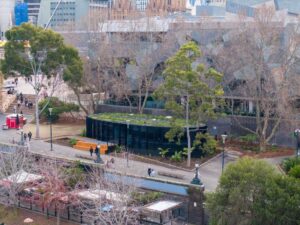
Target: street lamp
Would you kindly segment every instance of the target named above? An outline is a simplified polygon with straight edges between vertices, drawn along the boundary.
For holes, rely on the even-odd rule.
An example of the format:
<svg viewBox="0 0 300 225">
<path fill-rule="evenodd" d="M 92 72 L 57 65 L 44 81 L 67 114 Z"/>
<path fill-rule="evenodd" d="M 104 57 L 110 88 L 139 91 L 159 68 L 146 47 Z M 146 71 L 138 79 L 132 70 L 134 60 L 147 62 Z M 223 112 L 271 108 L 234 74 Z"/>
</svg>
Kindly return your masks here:
<svg viewBox="0 0 300 225">
<path fill-rule="evenodd" d="M 224 166 L 225 152 L 225 143 L 227 136 L 226 131 L 225 133 L 221 135 L 222 139 L 223 146 L 222 159 L 222 172 L 223 174 Z"/>
<path fill-rule="evenodd" d="M 296 157 L 298 158 L 300 155 L 300 129 L 296 129 L 294 132 L 294 135 L 296 139 Z"/>
<path fill-rule="evenodd" d="M 203 185 L 203 184 L 199 177 L 199 164 L 195 164 L 195 176 L 191 182 L 191 184 L 198 185 Z"/>
<path fill-rule="evenodd" d="M 217 141 L 217 128 L 215 125 L 212 130 L 213 135 L 216 141 Z"/>
<path fill-rule="evenodd" d="M 129 135 L 129 130 L 130 120 L 126 120 L 127 127 L 126 138 L 126 157 L 127 167 L 129 167 L 129 158 L 128 151 L 129 153 L 128 148 L 128 135 L 129 137 L 128 133 Z"/>
<path fill-rule="evenodd" d="M 24 134 L 23 129 L 20 130 L 21 136 L 21 144 L 23 147 L 24 143 Z"/>
<path fill-rule="evenodd" d="M 53 108 L 48 108 L 49 112 L 49 116 L 50 126 L 50 151 L 53 151 L 52 134 L 52 114 Z"/>
</svg>

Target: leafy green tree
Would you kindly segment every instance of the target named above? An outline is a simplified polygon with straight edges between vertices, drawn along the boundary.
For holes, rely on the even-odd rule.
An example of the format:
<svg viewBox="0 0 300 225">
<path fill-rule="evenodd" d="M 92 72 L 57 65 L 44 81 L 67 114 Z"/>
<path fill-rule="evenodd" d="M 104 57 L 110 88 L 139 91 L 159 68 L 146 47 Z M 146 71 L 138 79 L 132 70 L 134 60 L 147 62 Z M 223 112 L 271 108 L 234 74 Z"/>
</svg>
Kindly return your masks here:
<svg viewBox="0 0 300 225">
<path fill-rule="evenodd" d="M 52 79 L 44 80 L 51 77 L 55 81 L 59 80 L 60 75 L 72 73 L 82 74 L 82 64 L 78 52 L 73 48 L 65 45 L 61 35 L 51 30 L 45 29 L 26 23 L 25 23 L 20 26 L 12 28 L 5 33 L 7 40 L 5 47 L 5 55 L 4 59 L 1 63 L 1 71 L 7 76 L 11 75 L 16 76 L 29 76 L 34 75 L 33 82 L 31 83 L 35 92 L 35 105 L 36 137 L 39 138 L 39 119 L 40 111 L 38 105 L 40 98 L 40 93 L 45 83 L 50 82 Z M 53 85 L 57 84 L 53 81 Z"/>
<path fill-rule="evenodd" d="M 201 55 L 201 51 L 195 42 L 188 42 L 180 48 L 178 52 L 166 62 L 166 68 L 163 73 L 164 77 L 164 81 L 161 86 L 157 89 L 155 94 L 157 98 L 165 101 L 166 109 L 171 111 L 177 118 L 185 118 L 185 126 L 183 127 L 174 126 L 166 136 L 169 140 L 173 140 L 175 136 L 179 138 L 183 136 L 183 132 L 186 131 L 187 137 L 187 145 L 188 151 L 187 166 L 190 166 L 192 145 L 190 132 L 192 131 L 192 128 L 204 122 L 210 118 L 215 118 L 217 115 L 216 108 L 222 101 L 219 97 L 223 95 L 224 92 L 221 85 L 223 75 L 211 68 L 207 70 L 204 65 L 200 63 Z"/>
<path fill-rule="evenodd" d="M 39 103 L 39 108 L 41 109 L 45 108 L 45 109 L 41 114 L 42 118 L 47 119 L 50 117 L 49 108 L 53 108 L 51 118 L 53 122 L 57 121 L 59 119 L 59 115 L 63 113 L 76 112 L 80 111 L 79 110 L 79 106 L 73 103 L 66 103 L 62 101 L 55 97 L 53 97 L 49 99 L 43 100 Z"/>
<path fill-rule="evenodd" d="M 220 179 L 220 183 L 215 193 L 212 193 L 207 196 L 207 204 L 210 215 L 210 225 L 262 225 L 284 225 L 300 224 L 300 183 L 296 179 L 280 175 L 276 169 L 263 160 L 257 160 L 249 158 L 243 158 L 227 167 Z"/>
<path fill-rule="evenodd" d="M 195 140 L 193 144 L 194 146 L 192 147 L 197 148 L 198 146 L 202 152 L 203 155 L 213 155 L 216 151 L 217 146 L 217 142 L 214 137 L 210 135 L 207 133 L 204 134 L 199 132 L 199 133 L 196 134 Z"/>
</svg>

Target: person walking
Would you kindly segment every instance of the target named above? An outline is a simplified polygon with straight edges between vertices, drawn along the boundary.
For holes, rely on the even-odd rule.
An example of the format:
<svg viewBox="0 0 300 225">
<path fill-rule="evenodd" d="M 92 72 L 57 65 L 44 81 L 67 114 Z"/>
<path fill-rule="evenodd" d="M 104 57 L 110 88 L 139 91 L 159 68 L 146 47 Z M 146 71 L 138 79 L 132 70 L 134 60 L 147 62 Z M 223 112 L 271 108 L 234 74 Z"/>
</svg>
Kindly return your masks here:
<svg viewBox="0 0 300 225">
<path fill-rule="evenodd" d="M 91 145 L 89 151 L 90 151 L 90 155 L 92 158 L 93 152 L 93 147 Z"/>
<path fill-rule="evenodd" d="M 32 136 L 32 132 L 30 130 L 28 133 L 28 140 L 31 141 Z"/>
<path fill-rule="evenodd" d="M 98 144 L 95 149 L 95 151 L 96 157 L 99 153 L 99 151 L 100 149 Z"/>
<path fill-rule="evenodd" d="M 23 136 L 24 138 L 24 142 L 26 142 L 27 138 L 27 134 L 25 132 Z"/>
<path fill-rule="evenodd" d="M 16 128 L 19 129 L 20 123 L 19 115 L 17 113 L 16 120 Z"/>
</svg>

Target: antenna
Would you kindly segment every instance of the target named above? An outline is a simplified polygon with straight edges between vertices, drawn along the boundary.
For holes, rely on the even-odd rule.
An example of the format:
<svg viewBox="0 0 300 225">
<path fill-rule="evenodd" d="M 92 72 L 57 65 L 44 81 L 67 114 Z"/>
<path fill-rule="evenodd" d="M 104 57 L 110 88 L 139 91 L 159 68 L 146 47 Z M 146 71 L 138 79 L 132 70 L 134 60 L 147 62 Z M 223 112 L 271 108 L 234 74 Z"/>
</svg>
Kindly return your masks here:
<svg viewBox="0 0 300 225">
<path fill-rule="evenodd" d="M 45 27 L 44 26 L 45 31 L 49 26 L 53 17 L 55 14 L 59 6 L 63 0 L 60 0 L 57 4 L 54 10 L 47 23 Z"/>
</svg>

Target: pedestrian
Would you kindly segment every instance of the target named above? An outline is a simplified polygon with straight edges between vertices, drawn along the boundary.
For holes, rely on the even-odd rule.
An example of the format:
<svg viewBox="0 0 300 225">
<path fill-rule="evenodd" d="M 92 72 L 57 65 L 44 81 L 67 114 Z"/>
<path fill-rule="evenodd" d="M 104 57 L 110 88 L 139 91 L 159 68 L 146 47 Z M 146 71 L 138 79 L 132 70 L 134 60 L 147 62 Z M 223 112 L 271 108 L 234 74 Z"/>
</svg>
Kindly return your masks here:
<svg viewBox="0 0 300 225">
<path fill-rule="evenodd" d="M 20 97 L 20 101 L 22 105 L 23 103 L 23 101 L 24 99 L 22 94 Z"/>
<path fill-rule="evenodd" d="M 156 173 L 157 172 L 153 169 L 152 168 L 150 175 L 152 177 L 154 177 Z"/>
<path fill-rule="evenodd" d="M 98 144 L 95 149 L 95 153 L 97 157 L 98 156 L 100 148 Z"/>
<path fill-rule="evenodd" d="M 15 78 L 15 83 L 17 87 L 18 84 L 18 78 Z"/>
<path fill-rule="evenodd" d="M 89 151 L 90 151 L 90 155 L 92 158 L 93 152 L 93 147 L 91 145 Z"/>
<path fill-rule="evenodd" d="M 17 113 L 16 120 L 16 128 L 19 129 L 20 120 L 18 115 Z"/>
<path fill-rule="evenodd" d="M 151 176 L 152 169 L 149 167 L 147 171 L 149 177 L 150 176 Z"/>
<path fill-rule="evenodd" d="M 25 132 L 23 136 L 24 138 L 25 143 L 26 142 L 27 136 L 27 134 Z"/>
<path fill-rule="evenodd" d="M 28 138 L 30 142 L 32 137 L 32 132 L 30 130 L 28 133 Z"/>
</svg>

